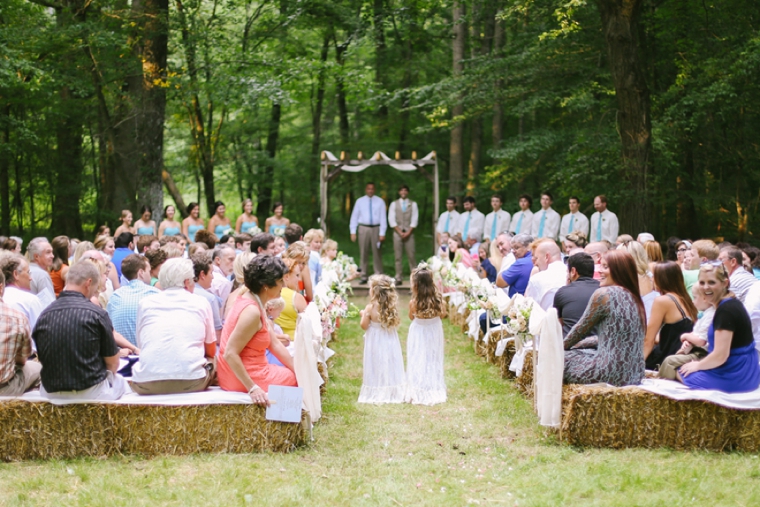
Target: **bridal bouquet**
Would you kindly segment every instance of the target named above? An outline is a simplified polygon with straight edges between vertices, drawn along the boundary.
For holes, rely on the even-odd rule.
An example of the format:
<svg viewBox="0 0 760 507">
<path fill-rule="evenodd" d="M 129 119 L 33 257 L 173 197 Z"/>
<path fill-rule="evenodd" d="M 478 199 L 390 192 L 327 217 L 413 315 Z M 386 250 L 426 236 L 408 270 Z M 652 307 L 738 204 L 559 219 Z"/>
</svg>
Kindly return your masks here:
<svg viewBox="0 0 760 507">
<path fill-rule="evenodd" d="M 519 294 L 514 296 L 513 300 L 506 313 L 508 320 L 507 326 L 510 332 L 516 335 L 529 333 L 528 326 L 532 309 L 534 302 L 531 298 L 526 298 Z"/>
</svg>

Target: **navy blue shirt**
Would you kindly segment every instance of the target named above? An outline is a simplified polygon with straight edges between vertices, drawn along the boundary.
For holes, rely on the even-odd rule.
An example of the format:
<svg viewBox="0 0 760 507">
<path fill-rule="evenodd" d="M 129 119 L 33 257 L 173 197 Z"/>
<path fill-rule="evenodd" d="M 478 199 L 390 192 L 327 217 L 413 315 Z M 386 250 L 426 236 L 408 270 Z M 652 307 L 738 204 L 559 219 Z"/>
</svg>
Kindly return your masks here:
<svg viewBox="0 0 760 507">
<path fill-rule="evenodd" d="M 508 294 L 510 298 L 517 293 L 523 295 L 527 287 L 532 269 L 533 269 L 532 256 L 529 251 L 525 256 L 515 261 L 506 271 L 502 273 L 502 278 L 509 286 Z"/>
</svg>

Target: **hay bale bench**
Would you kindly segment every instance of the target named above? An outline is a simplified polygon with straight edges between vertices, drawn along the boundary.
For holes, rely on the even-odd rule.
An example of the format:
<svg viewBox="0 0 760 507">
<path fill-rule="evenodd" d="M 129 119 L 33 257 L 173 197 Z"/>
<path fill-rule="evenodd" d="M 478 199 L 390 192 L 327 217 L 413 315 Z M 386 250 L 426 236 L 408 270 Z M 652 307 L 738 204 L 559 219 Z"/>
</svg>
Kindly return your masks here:
<svg viewBox="0 0 760 507">
<path fill-rule="evenodd" d="M 560 439 L 570 444 L 589 447 L 628 448 L 635 447 L 656 448 L 665 447 L 681 450 L 703 450 L 757 452 L 760 448 L 760 410 L 738 410 L 699 400 L 677 400 L 655 394 L 637 387 L 622 388 L 571 385 L 563 387 L 562 416 Z"/>
<path fill-rule="evenodd" d="M 97 403 L 55 405 L 42 401 L 13 400 L 0 401 L 0 461 L 13 461 L 44 459 L 67 459 L 85 456 L 102 457 L 123 454 L 136 454 L 146 456 L 204 453 L 245 453 L 266 451 L 289 452 L 305 444 L 309 437 L 311 422 L 307 413 L 303 410 L 301 424 L 266 421 L 265 408 L 250 404 L 183 405 L 179 406 Z"/>
</svg>

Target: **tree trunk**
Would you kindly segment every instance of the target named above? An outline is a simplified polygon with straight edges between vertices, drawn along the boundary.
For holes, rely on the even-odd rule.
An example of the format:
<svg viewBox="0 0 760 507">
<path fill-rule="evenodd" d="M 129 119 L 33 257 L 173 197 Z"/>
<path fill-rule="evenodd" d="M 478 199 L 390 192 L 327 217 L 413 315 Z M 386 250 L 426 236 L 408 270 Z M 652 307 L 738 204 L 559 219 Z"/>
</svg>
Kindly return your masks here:
<svg viewBox="0 0 760 507">
<path fill-rule="evenodd" d="M 317 81 L 316 103 L 314 109 L 312 119 L 312 134 L 311 159 L 309 170 L 310 199 L 312 212 L 312 218 L 315 219 L 319 216 L 319 207 L 318 203 L 320 170 L 320 155 L 319 157 L 321 134 L 321 125 L 324 102 L 326 65 L 331 36 L 328 31 L 324 38 L 320 56 L 320 62 L 321 66 L 318 74 Z"/>
<path fill-rule="evenodd" d="M 56 139 L 57 143 L 56 158 L 56 176 L 52 207 L 52 216 L 51 229 L 55 235 L 65 235 L 71 237 L 82 237 L 83 233 L 79 207 L 84 169 L 82 158 L 83 136 L 83 121 L 81 117 L 81 112 L 84 108 L 79 100 L 75 98 L 68 87 L 64 86 L 59 94 L 63 114 L 56 126 Z"/>
<path fill-rule="evenodd" d="M 339 130 L 343 150 L 348 148 L 350 132 L 346 97 L 343 73 L 344 67 L 344 54 L 348 47 L 350 40 L 339 45 L 335 41 L 336 57 L 336 61 L 339 66 L 336 76 L 336 88 L 337 102 L 339 117 Z"/>
<path fill-rule="evenodd" d="M 651 163 L 651 133 L 650 98 L 645 75 L 645 67 L 641 61 L 638 38 L 640 11 L 644 0 L 597 0 L 600 11 L 618 105 L 617 120 L 622 146 L 622 179 L 628 182 L 629 193 L 620 207 L 620 216 L 621 232 L 635 235 L 646 229 L 648 216 L 648 179 Z"/>
<path fill-rule="evenodd" d="M 387 49 L 385 37 L 385 0 L 374 0 L 373 7 L 374 22 L 375 54 L 375 69 L 376 75 L 375 79 L 379 89 L 378 94 L 383 95 L 386 89 L 385 84 L 387 81 L 387 68 L 386 64 L 387 54 Z M 384 96 L 378 108 L 378 137 L 382 139 L 388 135 L 388 130 L 389 112 Z"/>
<path fill-rule="evenodd" d="M 493 148 L 498 148 L 503 138 L 503 108 L 499 100 L 493 105 L 492 128 L 492 138 Z M 496 58 L 500 57 L 505 38 L 504 22 L 496 17 L 502 12 L 498 7 L 494 18 L 494 35 L 492 49 L 492 55 Z M 497 92 L 502 89 L 503 84 L 503 80 L 500 79 L 496 81 L 496 88 Z"/>
<path fill-rule="evenodd" d="M 10 120 L 11 108 L 7 104 L 3 109 L 2 115 L 4 118 L 2 132 L 2 146 L 0 146 L 0 196 L 2 220 L 0 226 L 3 234 L 10 235 L 10 180 L 9 176 L 11 155 L 10 142 Z"/>
<path fill-rule="evenodd" d="M 463 123 L 455 118 L 462 116 L 464 112 L 464 106 L 459 102 L 452 107 L 452 117 L 456 123 L 451 130 L 450 141 L 449 186 L 451 195 L 461 194 L 463 174 L 463 139 L 464 127 Z M 466 28 L 464 20 L 464 4 L 460 1 L 455 1 L 453 5 L 453 21 L 454 37 L 452 45 L 453 61 L 453 76 L 456 78 L 462 75 L 466 33 Z"/>
<path fill-rule="evenodd" d="M 268 131 L 267 141 L 265 150 L 269 158 L 258 180 L 258 194 L 257 213 L 260 218 L 264 218 L 269 216 L 273 199 L 274 160 L 276 155 L 281 115 L 281 104 L 274 103 L 272 107 Z"/>
</svg>

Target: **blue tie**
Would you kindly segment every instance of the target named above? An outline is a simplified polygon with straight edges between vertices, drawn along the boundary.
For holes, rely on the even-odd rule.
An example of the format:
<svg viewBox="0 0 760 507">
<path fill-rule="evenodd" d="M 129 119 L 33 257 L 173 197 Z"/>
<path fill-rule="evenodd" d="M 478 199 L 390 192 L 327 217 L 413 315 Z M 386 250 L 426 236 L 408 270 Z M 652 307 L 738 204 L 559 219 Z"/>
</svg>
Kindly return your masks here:
<svg viewBox="0 0 760 507">
<path fill-rule="evenodd" d="M 494 212 L 493 223 L 492 222 L 491 234 L 490 239 L 493 240 L 496 236 L 496 230 L 498 218 L 498 216 L 496 212 Z"/>
<path fill-rule="evenodd" d="M 372 203 L 372 199 L 370 196 L 369 201 L 369 216 L 370 214 L 369 221 L 369 225 L 374 225 L 373 222 L 373 216 Z"/>
<path fill-rule="evenodd" d="M 402 200 L 402 212 L 405 212 L 406 210 L 406 200 Z"/>
<path fill-rule="evenodd" d="M 568 233 L 572 233 L 573 229 L 573 225 L 574 219 L 573 215 L 571 212 L 570 216 Z"/>
<path fill-rule="evenodd" d="M 544 228 L 546 217 L 546 212 L 544 209 L 542 216 L 539 227 L 538 235 L 538 239 L 543 237 Z"/>
<path fill-rule="evenodd" d="M 468 236 L 469 227 L 471 215 L 471 212 L 468 212 L 468 216 L 466 222 L 463 233 L 463 240 L 466 241 Z"/>
<path fill-rule="evenodd" d="M 448 233 L 449 232 L 450 220 L 450 213 L 452 212 L 447 212 L 447 216 L 445 228 L 444 232 Z"/>
<path fill-rule="evenodd" d="M 521 212 L 520 217 L 517 224 L 516 230 L 516 234 L 518 234 L 521 232 L 521 228 L 524 216 L 524 212 Z"/>
<path fill-rule="evenodd" d="M 603 214 L 599 213 L 598 227 L 597 234 L 597 241 L 601 241 L 602 239 L 602 215 Z"/>
</svg>

